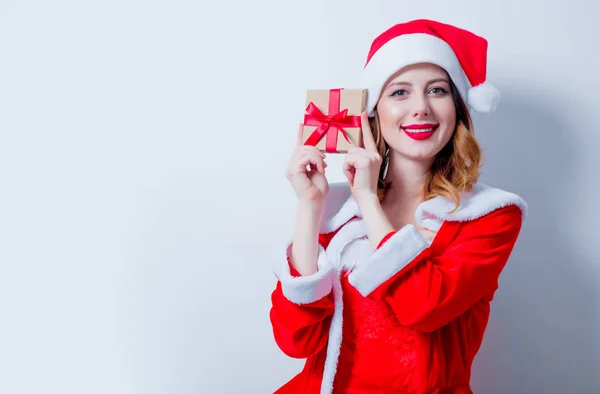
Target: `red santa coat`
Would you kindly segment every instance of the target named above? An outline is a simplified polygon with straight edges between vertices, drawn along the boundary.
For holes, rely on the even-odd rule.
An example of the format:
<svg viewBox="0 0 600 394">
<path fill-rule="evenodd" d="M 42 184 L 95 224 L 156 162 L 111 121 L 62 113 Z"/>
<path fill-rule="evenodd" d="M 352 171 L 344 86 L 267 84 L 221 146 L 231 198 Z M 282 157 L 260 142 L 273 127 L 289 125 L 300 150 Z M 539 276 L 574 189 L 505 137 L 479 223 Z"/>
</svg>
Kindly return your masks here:
<svg viewBox="0 0 600 394">
<path fill-rule="evenodd" d="M 276 271 L 278 282 L 273 294 L 270 316 L 276 343 L 290 357 L 307 359 L 303 371 L 278 390 L 275 394 L 388 393 L 417 393 L 421 394 L 470 393 L 470 374 L 472 362 L 482 342 L 499 276 L 509 257 L 525 220 L 527 205 L 519 196 L 478 183 L 471 192 L 462 194 L 459 208 L 450 214 L 454 204 L 442 196 L 420 203 L 414 216 L 418 224 L 437 233 L 431 242 L 422 236 L 412 224 L 384 237 L 376 250 L 372 251 L 358 206 L 346 184 L 332 184 L 319 237 L 318 273 L 302 277 L 289 263 L 292 242 L 287 244 L 286 255 Z"/>
</svg>

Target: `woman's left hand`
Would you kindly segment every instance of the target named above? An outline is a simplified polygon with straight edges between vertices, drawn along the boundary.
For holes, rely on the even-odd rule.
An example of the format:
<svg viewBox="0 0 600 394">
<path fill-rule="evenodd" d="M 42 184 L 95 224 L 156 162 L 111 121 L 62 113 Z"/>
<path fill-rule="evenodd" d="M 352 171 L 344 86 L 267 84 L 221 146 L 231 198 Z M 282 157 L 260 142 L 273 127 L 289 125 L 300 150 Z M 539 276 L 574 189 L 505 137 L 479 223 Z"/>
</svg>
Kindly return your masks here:
<svg viewBox="0 0 600 394">
<path fill-rule="evenodd" d="M 369 123 L 367 112 L 361 113 L 361 124 L 364 148 L 353 145 L 349 150 L 345 158 L 343 169 L 346 176 L 351 187 L 352 194 L 358 203 L 362 200 L 377 197 L 377 188 L 378 180 L 382 159 L 377 149 Z"/>
</svg>

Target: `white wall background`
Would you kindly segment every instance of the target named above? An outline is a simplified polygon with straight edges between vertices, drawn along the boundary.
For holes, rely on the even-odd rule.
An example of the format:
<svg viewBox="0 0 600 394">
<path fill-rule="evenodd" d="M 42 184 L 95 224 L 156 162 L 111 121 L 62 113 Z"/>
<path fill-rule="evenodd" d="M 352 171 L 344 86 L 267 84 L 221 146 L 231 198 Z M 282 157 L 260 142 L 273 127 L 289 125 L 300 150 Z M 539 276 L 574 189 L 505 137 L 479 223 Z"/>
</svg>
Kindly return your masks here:
<svg viewBox="0 0 600 394">
<path fill-rule="evenodd" d="M 393 23 L 424 17 L 463 26 L 490 39 L 489 78 L 503 93 L 502 103 L 495 115 L 475 117 L 476 130 L 487 156 L 482 181 L 521 194 L 530 205 L 530 217 L 501 280 L 484 345 L 476 360 L 473 382 L 475 393 L 600 393 L 600 267 L 600 244 L 598 236 L 600 81 L 598 6 L 586 0 L 558 1 L 305 1 L 293 3 L 278 1 L 52 1 L 0 1 L 0 393 L 122 394 L 270 393 L 300 370 L 303 361 L 286 358 L 274 344 L 268 317 L 271 292 L 275 283 L 271 268 L 278 245 L 293 226 L 295 200 L 283 174 L 303 111 L 306 87 L 355 87 L 372 38 Z M 330 181 L 343 181 L 340 157 L 329 156 Z"/>
</svg>

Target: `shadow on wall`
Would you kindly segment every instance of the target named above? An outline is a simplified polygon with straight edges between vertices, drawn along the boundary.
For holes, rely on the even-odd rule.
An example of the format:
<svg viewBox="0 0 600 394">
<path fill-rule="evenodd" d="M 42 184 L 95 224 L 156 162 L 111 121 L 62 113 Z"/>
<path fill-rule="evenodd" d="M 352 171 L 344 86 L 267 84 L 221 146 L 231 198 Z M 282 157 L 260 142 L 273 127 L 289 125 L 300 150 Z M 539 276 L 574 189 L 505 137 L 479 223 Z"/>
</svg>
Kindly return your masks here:
<svg viewBox="0 0 600 394">
<path fill-rule="evenodd" d="M 567 229 L 568 217 L 576 208 L 570 205 L 569 201 L 577 182 L 581 141 L 574 140 L 567 124 L 563 123 L 560 103 L 543 104 L 542 95 L 526 97 L 523 92 L 500 87 L 504 95 L 496 113 L 485 116 L 474 115 L 476 134 L 484 149 L 484 161 L 481 182 L 521 194 L 529 206 L 529 216 L 509 262 L 500 279 L 500 287 L 492 304 L 491 318 L 483 345 L 475 360 L 472 383 L 474 392 L 490 394 L 501 393 L 525 394 L 536 393 L 578 394 L 597 392 L 594 388 L 595 336 L 595 300 L 592 274 L 589 263 L 569 242 L 581 229 Z"/>
</svg>

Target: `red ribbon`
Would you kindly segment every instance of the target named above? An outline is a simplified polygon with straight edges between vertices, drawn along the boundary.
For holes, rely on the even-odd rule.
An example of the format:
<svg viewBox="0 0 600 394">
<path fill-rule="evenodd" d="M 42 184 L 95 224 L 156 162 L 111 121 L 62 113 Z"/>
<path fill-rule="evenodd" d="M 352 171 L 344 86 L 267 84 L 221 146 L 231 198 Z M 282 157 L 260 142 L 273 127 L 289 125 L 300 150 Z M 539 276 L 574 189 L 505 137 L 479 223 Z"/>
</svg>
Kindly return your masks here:
<svg viewBox="0 0 600 394">
<path fill-rule="evenodd" d="M 310 102 L 306 109 L 306 113 L 304 117 L 304 125 L 313 126 L 317 126 L 317 128 L 306 140 L 305 145 L 317 146 L 316 145 L 326 133 L 326 152 L 335 154 L 338 140 L 338 130 L 347 141 L 350 142 L 344 127 L 361 127 L 361 121 L 360 116 L 347 116 L 348 109 L 340 110 L 340 105 L 341 89 L 331 89 L 329 95 L 329 102 L 328 115 L 324 115 L 314 103 Z"/>
</svg>

